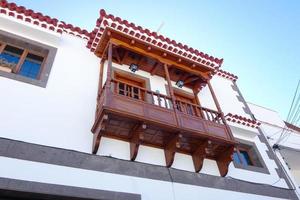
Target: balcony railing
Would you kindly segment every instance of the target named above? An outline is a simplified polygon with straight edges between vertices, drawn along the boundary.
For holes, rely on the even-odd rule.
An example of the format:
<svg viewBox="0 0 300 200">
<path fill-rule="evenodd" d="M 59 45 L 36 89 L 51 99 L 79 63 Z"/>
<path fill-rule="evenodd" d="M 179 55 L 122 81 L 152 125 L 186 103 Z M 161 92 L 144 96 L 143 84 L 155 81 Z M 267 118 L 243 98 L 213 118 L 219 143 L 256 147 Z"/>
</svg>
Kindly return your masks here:
<svg viewBox="0 0 300 200">
<path fill-rule="evenodd" d="M 235 142 L 230 135 L 222 114 L 216 111 L 183 101 L 175 100 L 174 104 L 170 96 L 151 91 L 144 88 L 116 80 L 112 80 L 108 85 L 107 81 L 102 88 L 98 96 L 97 105 L 96 120 L 92 129 L 94 137 L 93 153 L 97 152 L 101 136 L 116 138 L 130 142 L 130 152 L 131 160 L 134 160 L 137 154 L 139 143 L 165 149 L 166 165 L 171 167 L 174 157 L 174 152 L 176 151 L 192 155 L 196 172 L 200 170 L 205 156 L 216 160 L 222 176 L 226 174 Z"/>
<path fill-rule="evenodd" d="M 119 109 L 130 112 L 134 115 L 144 115 L 145 118 L 150 120 L 157 117 L 156 121 L 162 120 L 161 123 L 166 123 L 167 125 L 171 125 L 182 128 L 185 128 L 195 132 L 207 132 L 211 136 L 222 137 L 226 139 L 230 139 L 229 134 L 227 134 L 224 118 L 221 113 L 195 104 L 179 100 L 175 100 L 175 106 L 173 106 L 172 98 L 169 96 L 145 89 L 145 88 L 120 81 L 112 79 L 109 89 L 107 88 L 105 83 L 98 97 L 97 113 L 100 111 L 102 106 L 115 107 L 115 109 Z M 134 112 L 137 110 L 143 110 L 137 107 L 139 105 L 144 105 L 151 110 L 152 115 L 146 115 L 150 112 L 148 110 L 143 113 Z M 107 97 L 111 95 L 124 99 L 113 105 L 114 99 Z M 104 94 L 106 90 L 106 98 L 111 99 L 104 104 Z M 121 104 L 125 101 L 129 102 L 126 105 Z M 124 106 L 128 107 L 124 110 Z M 157 111 L 157 115 L 153 114 Z"/>
</svg>

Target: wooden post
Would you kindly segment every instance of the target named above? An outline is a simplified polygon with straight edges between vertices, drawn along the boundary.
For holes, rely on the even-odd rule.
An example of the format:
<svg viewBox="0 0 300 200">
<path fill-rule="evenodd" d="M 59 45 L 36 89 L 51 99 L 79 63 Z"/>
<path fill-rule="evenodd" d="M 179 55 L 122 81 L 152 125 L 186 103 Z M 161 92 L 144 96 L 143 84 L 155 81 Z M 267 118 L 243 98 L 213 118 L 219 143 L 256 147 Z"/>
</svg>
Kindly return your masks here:
<svg viewBox="0 0 300 200">
<path fill-rule="evenodd" d="M 107 75 L 105 89 L 105 96 L 104 105 L 108 105 L 110 101 L 111 95 L 111 93 L 112 89 L 111 91 L 112 74 L 112 43 L 109 43 L 108 50 L 108 58 Z"/>
<path fill-rule="evenodd" d="M 103 70 L 105 61 L 106 60 L 102 58 L 100 62 L 100 69 L 99 76 L 98 87 L 97 100 L 97 104 L 96 109 L 95 116 L 97 119 L 97 115 L 99 110 L 99 103 L 100 95 L 102 91 L 103 87 Z"/>
<path fill-rule="evenodd" d="M 168 85 L 169 92 L 171 97 L 173 106 L 173 110 L 174 110 L 177 123 L 178 126 L 180 126 L 180 123 L 177 111 L 176 104 L 176 99 L 174 95 L 173 87 L 172 87 L 169 73 L 168 66 L 167 64 L 164 64 L 164 69 L 166 77 L 166 78 Z"/>
<path fill-rule="evenodd" d="M 230 126 L 228 126 L 223 113 L 222 111 L 219 103 L 212 87 L 209 80 L 208 82 L 207 82 L 207 83 L 210 91 L 212 95 L 213 99 L 218 111 L 221 115 L 222 120 L 230 137 L 230 138 L 234 140 L 233 134 L 232 133 L 229 127 Z"/>
<path fill-rule="evenodd" d="M 112 77 L 112 43 L 110 43 L 108 49 L 108 61 L 107 76 L 107 85 L 106 85 L 107 87 L 110 86 Z"/>
</svg>

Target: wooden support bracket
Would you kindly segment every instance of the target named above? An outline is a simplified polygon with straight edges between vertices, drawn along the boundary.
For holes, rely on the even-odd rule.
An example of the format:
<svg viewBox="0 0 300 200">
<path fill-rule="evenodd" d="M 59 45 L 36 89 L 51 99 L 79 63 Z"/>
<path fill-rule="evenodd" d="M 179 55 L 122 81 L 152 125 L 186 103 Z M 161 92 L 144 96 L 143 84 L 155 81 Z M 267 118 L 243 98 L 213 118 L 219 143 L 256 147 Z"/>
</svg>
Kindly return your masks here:
<svg viewBox="0 0 300 200">
<path fill-rule="evenodd" d="M 170 139 L 168 143 L 166 145 L 164 151 L 165 155 L 166 165 L 167 167 L 171 167 L 173 163 L 176 150 L 179 148 L 180 148 L 181 144 L 180 145 L 180 140 L 182 137 L 182 135 L 180 134 L 178 134 L 176 135 Z"/>
<path fill-rule="evenodd" d="M 101 119 L 99 124 L 95 132 L 94 133 L 93 140 L 92 153 L 95 154 L 97 153 L 100 143 L 101 137 L 103 133 L 103 132 L 105 129 L 108 119 L 108 115 L 106 114 L 104 114 Z"/>
<path fill-rule="evenodd" d="M 220 174 L 222 177 L 226 176 L 228 172 L 228 168 L 230 163 L 232 160 L 232 155 L 234 151 L 234 146 L 230 146 L 232 147 L 229 147 L 216 159 L 217 163 L 220 173 Z"/>
<path fill-rule="evenodd" d="M 143 124 L 139 124 L 132 129 L 131 134 L 132 136 L 130 142 L 130 160 L 133 161 L 135 160 L 138 153 L 139 147 L 139 146 L 142 142 L 144 139 L 144 131 L 145 131 L 147 127 L 146 124 L 142 123 Z"/>
<path fill-rule="evenodd" d="M 197 171 L 197 173 L 201 170 L 203 165 L 203 161 L 206 155 L 205 149 L 208 147 L 208 141 L 204 141 L 206 142 L 201 143 L 196 150 L 192 153 L 192 157 L 195 170 L 196 173 Z"/>
<path fill-rule="evenodd" d="M 150 72 L 150 73 L 152 76 L 155 75 L 155 74 L 159 68 L 159 62 L 156 62 L 152 68 Z"/>
</svg>

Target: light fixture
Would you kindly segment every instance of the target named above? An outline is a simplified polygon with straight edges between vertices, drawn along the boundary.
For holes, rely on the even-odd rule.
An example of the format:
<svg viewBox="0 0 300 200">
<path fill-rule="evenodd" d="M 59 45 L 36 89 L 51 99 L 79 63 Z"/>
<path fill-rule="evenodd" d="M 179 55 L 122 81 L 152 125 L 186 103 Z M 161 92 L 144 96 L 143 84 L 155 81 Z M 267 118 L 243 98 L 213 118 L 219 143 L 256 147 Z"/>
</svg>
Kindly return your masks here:
<svg viewBox="0 0 300 200">
<path fill-rule="evenodd" d="M 182 88 L 184 85 L 184 81 L 183 80 L 179 80 L 176 82 L 176 86 L 179 86 L 177 87 Z"/>
<path fill-rule="evenodd" d="M 133 63 L 131 64 L 130 64 L 129 68 L 134 74 L 138 69 L 138 65 L 137 65 Z"/>
</svg>

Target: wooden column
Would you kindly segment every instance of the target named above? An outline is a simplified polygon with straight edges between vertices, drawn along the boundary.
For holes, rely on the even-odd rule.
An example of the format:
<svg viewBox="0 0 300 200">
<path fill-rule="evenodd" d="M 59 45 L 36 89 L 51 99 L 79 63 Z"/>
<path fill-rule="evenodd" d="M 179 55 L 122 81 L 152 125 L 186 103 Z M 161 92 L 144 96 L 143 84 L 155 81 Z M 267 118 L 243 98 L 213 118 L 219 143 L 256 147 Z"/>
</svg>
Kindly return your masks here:
<svg viewBox="0 0 300 200">
<path fill-rule="evenodd" d="M 217 108 L 218 112 L 222 113 L 222 111 L 219 103 L 217 99 L 213 89 L 210 83 L 210 81 L 208 81 L 207 84 L 211 93 L 215 104 Z"/>
<path fill-rule="evenodd" d="M 223 122 L 230 137 L 230 138 L 234 140 L 233 134 L 232 133 L 229 127 L 230 126 L 228 126 L 223 113 L 222 111 L 219 103 L 212 87 L 210 83 L 210 81 L 207 82 L 207 83 L 210 91 L 212 95 L 213 99 L 218 111 L 221 115 L 221 118 Z"/>
<path fill-rule="evenodd" d="M 103 87 L 103 72 L 105 60 L 103 57 L 100 62 L 100 70 L 99 74 L 98 87 L 97 99 L 97 103 L 95 116 L 96 118 L 99 110 L 99 100 L 101 96 L 100 94 L 101 94 Z"/>
<path fill-rule="evenodd" d="M 176 99 L 174 95 L 173 87 L 172 87 L 169 73 L 168 66 L 167 64 L 164 64 L 164 69 L 166 77 L 167 82 L 170 95 L 170 96 L 172 100 L 173 109 L 174 111 L 177 124 L 177 126 L 180 126 L 180 121 L 178 115 L 178 111 L 176 107 Z"/>
<path fill-rule="evenodd" d="M 220 173 L 221 176 L 223 177 L 227 175 L 228 171 L 228 167 L 230 163 L 232 160 L 232 155 L 234 151 L 234 145 L 227 147 L 227 149 L 221 154 L 219 156 L 216 160 Z M 212 87 L 209 81 L 208 82 L 208 86 L 211 93 L 216 106 L 218 110 L 218 111 L 221 115 L 222 120 L 226 128 L 227 132 L 232 140 L 234 140 L 234 138 L 230 129 L 226 122 L 224 115 L 222 111 L 219 103 Z"/>
<path fill-rule="evenodd" d="M 101 92 L 103 87 L 103 75 L 104 67 L 105 59 L 102 58 L 100 62 L 100 70 L 99 74 L 98 89 L 98 96 Z"/>
<path fill-rule="evenodd" d="M 110 100 L 112 94 L 111 93 L 112 90 L 111 89 L 112 81 L 111 83 L 112 79 L 112 54 L 113 48 L 112 43 L 109 43 L 108 48 L 108 58 L 107 75 L 105 89 L 105 96 L 104 105 L 105 105 L 109 104 Z"/>
<path fill-rule="evenodd" d="M 108 49 L 108 60 L 107 75 L 107 85 L 106 85 L 107 87 L 110 86 L 112 78 L 112 50 L 113 46 L 112 48 L 112 43 L 110 43 Z"/>
</svg>

